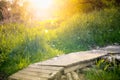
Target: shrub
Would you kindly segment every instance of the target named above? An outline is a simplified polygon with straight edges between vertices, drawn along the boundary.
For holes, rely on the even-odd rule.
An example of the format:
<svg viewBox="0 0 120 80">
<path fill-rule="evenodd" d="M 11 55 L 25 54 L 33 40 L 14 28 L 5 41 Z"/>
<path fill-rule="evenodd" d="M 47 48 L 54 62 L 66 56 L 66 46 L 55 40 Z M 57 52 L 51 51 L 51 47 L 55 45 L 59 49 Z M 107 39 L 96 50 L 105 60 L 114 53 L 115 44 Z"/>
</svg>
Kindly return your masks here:
<svg viewBox="0 0 120 80">
<path fill-rule="evenodd" d="M 99 60 L 97 63 L 97 65 L 95 65 L 95 66 L 91 68 L 87 71 L 85 73 L 86 80 L 119 80 L 120 79 L 119 74 L 120 76 L 120 65 L 118 64 L 117 66 L 117 62 L 116 64 L 113 60 L 113 62 L 109 62 L 105 60 L 101 59 L 103 60 Z"/>
<path fill-rule="evenodd" d="M 54 34 L 56 34 L 57 37 L 51 40 L 51 45 L 55 45 L 56 48 L 62 50 L 66 52 L 66 53 L 76 51 L 85 50 L 93 48 L 96 46 L 104 46 L 109 44 L 120 43 L 120 37 L 119 39 L 120 31 L 120 21 L 118 17 L 120 17 L 119 10 L 114 8 L 110 8 L 112 9 L 106 9 L 99 11 L 95 11 L 88 14 L 79 13 L 75 15 L 69 20 L 65 22 L 56 30 Z"/>
<path fill-rule="evenodd" d="M 8 74 L 9 75 L 29 65 L 30 64 L 35 62 L 44 60 L 55 56 L 61 53 L 62 53 L 62 52 L 55 49 L 52 49 L 47 43 L 45 39 L 43 29 L 40 27 L 31 27 L 25 26 L 25 24 L 12 23 L 10 24 L 5 24 L 0 26 L 0 40 L 1 38 L 0 43 L 1 41 L 0 46 L 0 72 L 3 72 Z"/>
</svg>

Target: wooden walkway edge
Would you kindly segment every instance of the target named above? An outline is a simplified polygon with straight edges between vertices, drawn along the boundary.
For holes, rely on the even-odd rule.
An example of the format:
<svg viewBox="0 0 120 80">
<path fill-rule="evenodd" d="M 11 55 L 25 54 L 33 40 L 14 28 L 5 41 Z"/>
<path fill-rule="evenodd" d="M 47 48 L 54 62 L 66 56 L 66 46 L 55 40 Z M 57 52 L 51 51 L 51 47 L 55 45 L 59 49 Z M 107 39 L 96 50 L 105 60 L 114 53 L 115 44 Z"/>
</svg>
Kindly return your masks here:
<svg viewBox="0 0 120 80">
<path fill-rule="evenodd" d="M 64 74 L 65 74 L 78 69 L 83 68 L 92 64 L 96 61 L 96 59 L 100 58 L 107 55 L 111 53 L 112 54 L 120 53 L 120 46 L 109 46 L 107 47 L 101 48 L 96 50 L 84 51 L 72 53 L 66 55 L 62 55 L 58 57 L 53 58 L 48 60 L 36 63 L 30 65 L 26 68 L 22 70 L 21 70 L 14 74 L 9 77 L 8 80 L 61 80 L 61 75 Z"/>
</svg>

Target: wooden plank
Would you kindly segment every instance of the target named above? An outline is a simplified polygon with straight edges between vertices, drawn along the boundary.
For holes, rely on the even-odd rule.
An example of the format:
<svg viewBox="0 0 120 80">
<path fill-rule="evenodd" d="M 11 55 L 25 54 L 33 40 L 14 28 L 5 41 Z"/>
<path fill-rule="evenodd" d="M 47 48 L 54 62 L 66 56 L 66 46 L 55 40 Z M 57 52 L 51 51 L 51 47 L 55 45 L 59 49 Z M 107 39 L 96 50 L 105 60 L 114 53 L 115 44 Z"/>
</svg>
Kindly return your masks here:
<svg viewBox="0 0 120 80">
<path fill-rule="evenodd" d="M 100 48 L 100 50 L 108 51 L 106 52 L 108 53 L 120 53 L 120 46 L 106 46 L 108 47 Z"/>
<path fill-rule="evenodd" d="M 53 80 L 55 76 L 56 77 L 60 77 L 58 76 L 62 73 L 63 69 L 65 73 L 66 73 L 82 68 L 92 64 L 93 62 L 94 64 L 95 59 L 96 59 L 103 56 L 107 55 L 107 53 L 120 53 L 120 46 L 107 46 L 109 47 L 101 48 L 98 50 L 93 50 L 82 52 L 71 53 L 66 55 L 64 55 L 50 59 L 46 61 L 36 63 L 29 66 L 27 67 L 29 68 L 26 68 L 16 73 L 9 77 L 9 80 L 46 80 L 50 79 Z"/>
<path fill-rule="evenodd" d="M 17 74 L 22 74 L 32 76 L 36 77 L 45 78 L 49 79 L 54 77 L 55 74 L 56 76 L 59 72 L 58 71 L 49 73 L 50 74 L 46 73 L 36 72 L 27 71 L 23 70 L 24 71 L 21 71 Z"/>
<path fill-rule="evenodd" d="M 42 66 L 40 62 L 38 63 L 36 63 L 29 66 L 27 67 L 40 69 L 44 70 L 48 70 L 59 71 L 63 71 L 64 69 L 64 67 L 60 67 L 50 66 Z"/>
<path fill-rule="evenodd" d="M 36 68 L 27 68 L 25 69 L 24 70 L 24 71 L 28 71 L 33 72 L 43 73 L 50 74 L 54 72 L 58 72 L 57 71 L 51 70 L 47 70 Z"/>
<path fill-rule="evenodd" d="M 94 53 L 96 52 L 92 53 L 94 52 L 89 52 L 89 54 L 86 50 L 86 52 L 81 52 L 73 53 L 62 56 L 55 58 L 53 58 L 49 60 L 41 62 L 40 65 L 54 66 L 58 66 L 63 67 L 69 66 L 73 64 L 88 60 L 97 58 L 103 56 L 108 54 L 104 52 L 104 54 L 102 50 L 102 53 L 98 54 L 100 53 Z"/>
<path fill-rule="evenodd" d="M 89 66 L 95 63 L 95 60 L 88 60 L 90 61 L 86 61 L 75 64 L 74 65 L 65 67 L 64 72 L 64 73 L 68 73 L 73 71 L 76 70 L 81 69 L 85 67 Z"/>
<path fill-rule="evenodd" d="M 12 75 L 12 77 L 11 75 L 9 79 L 12 80 L 12 79 L 15 80 L 13 79 L 20 80 L 45 80 L 54 79 L 58 74 L 59 76 L 60 72 L 55 72 L 50 74 L 40 73 L 36 72 L 38 73 L 34 72 L 29 72 L 28 70 L 28 72 L 24 70 L 20 71 L 19 72 Z"/>
<path fill-rule="evenodd" d="M 58 70 L 57 71 L 55 70 L 48 70 L 34 67 L 29 67 L 27 68 L 26 68 L 22 70 L 21 70 L 18 72 L 14 74 L 13 74 L 12 78 L 17 79 L 15 80 L 19 80 L 16 78 L 18 76 L 19 79 L 27 80 L 27 79 L 30 80 L 26 77 L 28 76 L 31 76 L 36 78 L 37 77 L 41 79 L 42 78 L 51 79 L 55 79 L 53 78 L 57 76 L 62 72 Z M 19 77 L 19 75 L 22 76 L 20 75 L 25 75 L 23 77 Z M 60 69 L 61 69 L 61 68 L 60 67 Z M 34 80 L 34 79 L 33 78 L 33 80 Z"/>
<path fill-rule="evenodd" d="M 8 80 L 49 80 L 46 78 L 40 78 L 39 76 L 37 77 L 28 75 L 17 73 L 13 74 L 12 76 L 10 76 Z"/>
</svg>

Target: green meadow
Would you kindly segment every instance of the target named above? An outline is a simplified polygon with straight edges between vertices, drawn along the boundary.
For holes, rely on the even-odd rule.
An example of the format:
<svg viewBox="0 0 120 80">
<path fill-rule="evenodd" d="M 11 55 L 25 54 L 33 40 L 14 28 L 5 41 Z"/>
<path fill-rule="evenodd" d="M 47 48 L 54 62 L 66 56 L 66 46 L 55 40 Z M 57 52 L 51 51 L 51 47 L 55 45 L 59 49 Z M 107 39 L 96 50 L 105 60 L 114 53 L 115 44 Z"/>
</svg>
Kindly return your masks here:
<svg viewBox="0 0 120 80">
<path fill-rule="evenodd" d="M 71 52 L 84 51 L 94 49 L 105 46 L 110 45 L 119 45 L 120 43 L 120 7 L 115 7 L 114 6 L 107 8 L 103 8 L 99 10 L 96 9 L 91 11 L 85 12 L 77 12 L 69 16 L 65 19 L 62 18 L 54 20 L 48 20 L 40 22 L 38 21 L 34 22 L 11 22 L 0 24 L 0 73 L 2 73 L 8 76 L 24 68 L 33 63 L 38 62 L 49 59 L 53 57 L 58 56 L 63 54 L 67 54 Z M 103 70 L 99 71 L 100 68 L 94 68 L 89 71 L 85 74 L 88 79 L 86 80 L 120 80 L 119 75 L 120 73 L 117 71 L 120 71 L 119 67 L 114 66 L 115 69 L 111 72 Z M 108 79 L 107 76 L 110 76 Z M 64 15 L 65 16 L 60 16 L 62 17 L 66 16 Z M 113 74 L 114 77 L 112 77 Z M 84 7 L 83 10 L 84 11 Z"/>
</svg>

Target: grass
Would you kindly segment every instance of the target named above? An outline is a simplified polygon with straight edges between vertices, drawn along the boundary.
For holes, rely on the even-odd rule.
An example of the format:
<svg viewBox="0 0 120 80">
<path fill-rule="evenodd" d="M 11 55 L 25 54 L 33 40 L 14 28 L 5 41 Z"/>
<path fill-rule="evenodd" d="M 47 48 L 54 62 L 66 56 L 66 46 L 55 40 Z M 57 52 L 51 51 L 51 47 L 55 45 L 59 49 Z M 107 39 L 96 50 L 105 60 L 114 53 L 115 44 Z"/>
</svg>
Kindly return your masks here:
<svg viewBox="0 0 120 80">
<path fill-rule="evenodd" d="M 105 62 L 105 60 L 103 63 L 102 61 L 98 67 L 98 62 L 97 65 L 91 68 L 87 71 L 83 74 L 85 74 L 85 78 L 87 78 L 84 80 L 120 80 L 120 65 L 115 64 L 117 63 L 114 64 L 109 62 Z M 107 69 L 106 67 L 107 65 Z"/>
<path fill-rule="evenodd" d="M 113 71 L 107 72 L 103 70 L 95 69 L 94 68 L 92 69 L 87 72 L 86 71 L 85 77 L 86 75 L 86 80 L 120 80 L 119 74 L 120 76 L 119 72 L 115 71 L 114 73 Z M 118 70 L 117 67 L 116 70 Z M 119 70 L 120 72 L 120 69 Z"/>
<path fill-rule="evenodd" d="M 13 23 L 11 24 L 4 24 L 0 26 L 0 31 L 1 29 L 0 34 L 1 34 L 0 36 L 1 40 L 0 47 L 0 72 L 3 72 L 9 75 L 27 66 L 32 63 L 48 59 L 49 58 L 50 58 L 62 53 L 63 52 L 56 50 L 58 49 L 52 49 L 47 43 L 46 45 L 46 41 L 45 39 L 43 30 L 39 27 L 30 27 L 23 25 L 25 24 L 19 24 Z"/>
<path fill-rule="evenodd" d="M 115 43 L 120 43 L 120 36 L 119 38 L 120 32 L 120 21 L 119 17 L 120 17 L 119 9 L 115 8 L 110 8 L 112 9 L 106 9 L 99 11 L 94 11 L 90 13 L 85 14 L 81 13 L 76 14 L 67 21 L 62 23 L 61 25 L 62 26 L 58 28 L 54 31 L 54 35 L 55 33 L 56 35 L 57 36 L 50 40 L 51 44 L 51 45 L 55 45 L 55 49 L 56 48 L 65 52 L 66 53 L 77 51 L 83 50 L 87 50 L 97 47 L 95 46 L 99 46 L 101 47 L 107 45 L 111 45 Z"/>
</svg>

